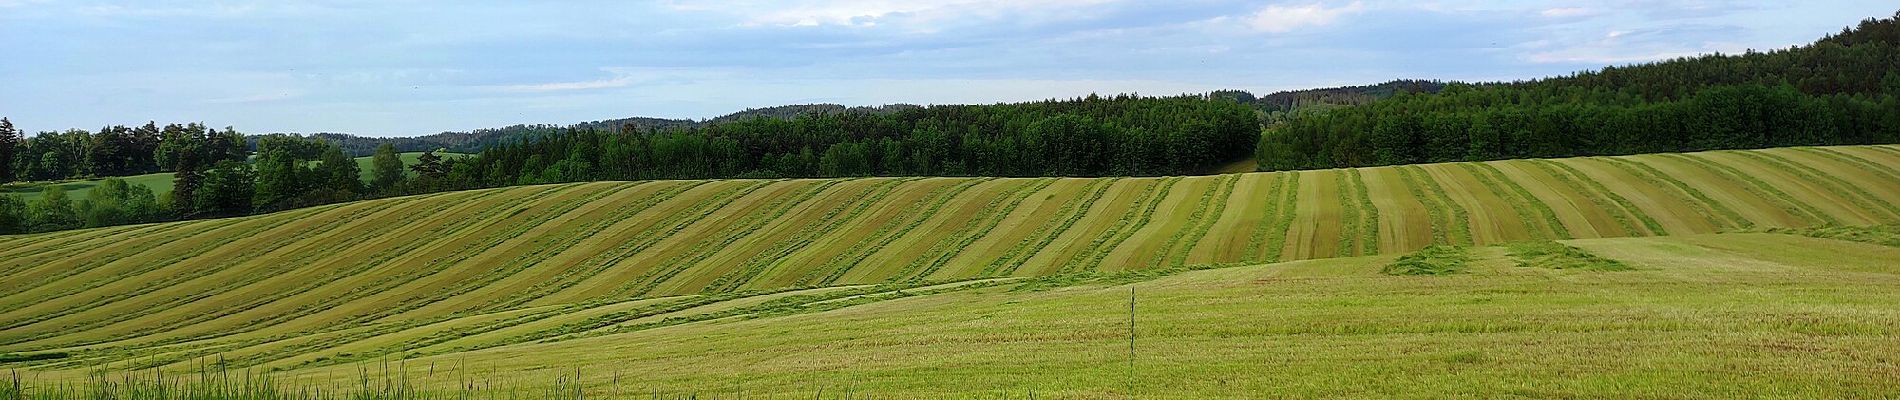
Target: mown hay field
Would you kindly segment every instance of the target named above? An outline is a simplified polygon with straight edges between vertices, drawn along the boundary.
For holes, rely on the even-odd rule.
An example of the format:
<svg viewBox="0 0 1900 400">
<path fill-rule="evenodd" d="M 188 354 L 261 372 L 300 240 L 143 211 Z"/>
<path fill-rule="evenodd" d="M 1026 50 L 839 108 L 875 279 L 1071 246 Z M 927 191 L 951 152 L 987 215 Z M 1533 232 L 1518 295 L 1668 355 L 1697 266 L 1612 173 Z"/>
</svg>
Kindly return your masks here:
<svg viewBox="0 0 1900 400">
<path fill-rule="evenodd" d="M 217 375 L 264 374 L 292 390 L 383 393 L 382 398 L 510 398 L 1125 398 L 1249 398 L 1637 397 L 1642 398 L 1881 398 L 1900 395 L 1891 380 L 1900 369 L 1900 246 L 1900 231 L 1887 228 L 1808 231 L 1812 234 L 1748 233 L 1522 242 L 1496 247 L 1433 247 L 1461 254 L 1452 272 L 1423 276 L 1382 274 L 1399 254 L 1322 259 L 1204 270 L 990 279 L 931 285 L 857 285 L 726 296 L 682 296 L 477 313 L 388 328 L 373 324 L 243 346 L 172 368 L 174 379 L 202 366 Z M 86 373 L 54 360 L 23 363 L 30 386 L 53 391 L 50 382 L 84 383 Z M 1136 296 L 1130 370 L 1130 292 Z M 152 357 L 195 346 L 187 343 L 153 350 Z M 151 380 L 154 370 L 138 369 L 121 374 Z M 366 355 L 341 364 L 326 360 L 351 354 Z"/>
<path fill-rule="evenodd" d="M 464 191 L 339 204 L 257 216 L 0 237 L 0 354 L 64 353 L 66 357 L 5 365 L 52 373 L 98 368 L 188 368 L 215 357 L 227 366 L 306 371 L 388 358 L 445 357 L 553 342 L 604 340 L 699 320 L 668 317 L 734 318 L 760 309 L 731 303 L 743 299 L 783 307 L 764 295 L 837 305 L 942 290 L 951 282 L 997 282 L 1056 275 L 1244 265 L 1357 256 L 1394 256 L 1430 245 L 1481 246 L 1520 241 L 1669 236 L 1793 227 L 1900 224 L 1900 146 L 1842 146 L 1545 160 L 1526 160 L 1164 178 L 900 178 L 599 182 Z"/>
</svg>

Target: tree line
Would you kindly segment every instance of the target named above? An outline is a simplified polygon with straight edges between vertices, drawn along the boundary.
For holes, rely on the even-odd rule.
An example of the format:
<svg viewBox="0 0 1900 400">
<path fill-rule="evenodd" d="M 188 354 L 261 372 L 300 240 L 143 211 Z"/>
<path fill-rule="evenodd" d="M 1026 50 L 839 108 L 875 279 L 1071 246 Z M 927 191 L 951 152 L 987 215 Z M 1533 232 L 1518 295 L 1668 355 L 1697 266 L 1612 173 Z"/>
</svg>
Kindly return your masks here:
<svg viewBox="0 0 1900 400">
<path fill-rule="evenodd" d="M 915 107 L 885 112 L 843 112 L 804 114 L 790 119 L 763 117 L 690 128 L 635 130 L 572 129 L 536 140 L 493 146 L 476 157 L 455 161 L 424 187 L 464 188 L 595 180 L 889 176 L 1146 176 L 1196 173 L 1249 155 L 1258 136 L 1257 114 L 1246 106 L 1205 96 L 1143 97 L 1126 95 L 1012 104 Z"/>
<path fill-rule="evenodd" d="M 244 136 L 227 127 L 223 130 L 216 130 L 199 123 L 158 125 L 152 122 L 136 127 L 117 125 L 107 126 L 95 132 L 78 129 L 55 132 L 42 132 L 32 137 L 25 137 L 8 119 L 0 118 L 0 182 L 73 179 L 100 176 L 126 176 L 160 172 L 178 172 L 178 159 L 187 143 L 204 143 L 204 150 L 216 154 L 210 159 L 187 161 L 213 163 L 220 159 L 243 161 L 248 151 Z"/>
<path fill-rule="evenodd" d="M 115 177 L 103 180 L 85 200 L 74 201 L 59 185 L 46 185 L 40 197 L 30 201 L 0 195 L 0 233 L 34 232 L 169 220 L 233 216 L 384 196 L 514 185 L 603 180 L 889 176 L 1124 176 L 1189 174 L 1248 156 L 1259 135 L 1257 113 L 1245 105 L 1208 96 L 1146 97 L 1124 95 L 1012 104 L 866 108 L 807 113 L 788 118 L 765 115 L 696 126 L 549 129 L 492 146 L 472 157 L 444 158 L 429 152 L 407 167 L 391 143 L 382 143 L 373 154 L 371 178 L 364 182 L 357 162 L 331 137 L 284 134 L 244 135 L 230 128 L 215 131 L 197 124 L 153 126 L 158 135 L 134 134 L 136 146 L 101 145 L 101 135 L 80 131 L 45 133 L 20 141 L 30 158 L 54 158 L 54 163 L 32 163 L 24 170 L 48 174 L 27 176 L 71 178 L 107 173 L 174 172 L 174 190 L 162 194 Z M 48 166 L 59 166 L 59 173 L 44 172 Z"/>
<path fill-rule="evenodd" d="M 1575 74 L 1567 77 L 1522 82 L 1448 85 L 1436 93 L 1399 93 L 1392 97 L 1352 107 L 1293 115 L 1270 126 L 1264 133 L 1257 158 L 1263 171 L 1441 162 L 1693 151 L 1784 146 L 1900 143 L 1900 27 L 1891 19 L 1872 19 L 1812 44 L 1779 51 L 1693 57 Z"/>
<path fill-rule="evenodd" d="M 149 157 L 131 154 L 123 148 L 101 151 L 102 144 L 115 141 L 82 131 L 48 132 L 23 140 L 8 120 L 0 119 L 0 160 L 15 168 L 7 171 L 30 177 L 82 177 L 81 173 L 164 171 L 173 173 L 173 190 L 161 193 L 119 177 L 105 178 L 95 185 L 85 199 L 74 200 L 62 184 L 42 185 L 39 197 L 28 201 L 12 195 L 0 195 L 0 234 L 36 232 L 188 219 L 234 216 L 369 198 L 409 192 L 403 163 L 391 145 L 383 145 L 373 158 L 374 177 L 365 183 L 360 176 L 360 167 L 332 141 L 293 135 L 246 136 L 230 128 L 215 131 L 197 124 L 171 125 L 159 130 L 157 143 L 143 143 L 133 149 L 151 149 Z M 439 171 L 440 158 L 428 153 L 417 170 Z M 246 143 L 254 143 L 256 158 L 252 161 Z M 54 167 L 62 168 L 57 176 L 45 170 Z"/>
</svg>

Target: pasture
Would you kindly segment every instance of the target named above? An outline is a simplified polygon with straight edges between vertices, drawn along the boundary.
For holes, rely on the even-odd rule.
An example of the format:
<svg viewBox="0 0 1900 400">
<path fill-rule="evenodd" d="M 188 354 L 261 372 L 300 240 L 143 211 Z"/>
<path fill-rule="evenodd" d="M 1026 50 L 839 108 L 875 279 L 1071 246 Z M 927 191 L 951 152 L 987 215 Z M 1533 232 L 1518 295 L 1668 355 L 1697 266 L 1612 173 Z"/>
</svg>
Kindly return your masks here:
<svg viewBox="0 0 1900 400">
<path fill-rule="evenodd" d="M 14 195 L 24 200 L 30 201 L 39 198 L 41 189 L 49 185 L 58 185 L 67 189 L 69 198 L 75 201 L 89 198 L 91 189 L 99 184 L 102 179 L 73 180 L 56 182 L 17 182 L 0 185 L 0 195 Z M 162 172 L 125 177 L 120 177 L 129 183 L 148 187 L 156 194 L 163 194 L 171 191 L 174 185 L 174 173 Z M 360 177 L 366 182 L 370 180 L 373 173 L 373 157 L 354 157 L 360 171 Z M 398 153 L 405 166 L 417 164 L 421 152 Z M 437 154 L 445 158 L 470 156 L 468 154 L 443 152 Z M 405 171 L 408 176 L 415 177 L 414 171 Z"/>
<path fill-rule="evenodd" d="M 64 358 L 5 363 L 45 379 L 78 379 L 93 368 L 186 371 L 216 359 L 220 367 L 275 372 L 315 385 L 344 386 L 366 362 L 401 371 L 424 387 L 451 388 L 460 379 L 425 366 L 527 384 L 578 373 L 589 394 L 776 393 L 811 398 L 815 393 L 1038 394 L 1063 397 L 1120 397 L 1125 389 L 1128 283 L 1143 295 L 1135 390 L 1150 398 L 1282 393 L 1287 396 L 1577 396 L 1769 393 L 1792 397 L 1893 395 L 1880 378 L 1894 376 L 1898 249 L 1853 240 L 1881 233 L 1705 235 L 1709 233 L 1900 224 L 1900 147 L 1841 146 L 1154 178 L 900 178 L 598 182 L 451 192 L 322 206 L 257 216 L 0 237 L 0 354 L 64 354 Z M 1396 276 L 1381 273 L 1396 257 L 1432 245 L 1457 247 L 1468 260 L 1444 275 Z"/>
</svg>

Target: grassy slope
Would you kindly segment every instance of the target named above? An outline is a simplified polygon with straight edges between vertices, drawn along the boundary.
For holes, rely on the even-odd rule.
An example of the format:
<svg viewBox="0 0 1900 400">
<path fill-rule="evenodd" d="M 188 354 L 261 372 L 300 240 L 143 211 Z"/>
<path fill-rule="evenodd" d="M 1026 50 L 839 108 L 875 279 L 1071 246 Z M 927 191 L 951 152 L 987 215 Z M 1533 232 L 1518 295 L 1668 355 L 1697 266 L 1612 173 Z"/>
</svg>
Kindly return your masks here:
<svg viewBox="0 0 1900 400">
<path fill-rule="evenodd" d="M 589 397 L 738 394 L 808 398 L 821 393 L 882 397 L 1044 396 L 1060 398 L 1123 398 L 1128 387 L 1128 289 L 1138 293 L 1135 390 L 1143 398 L 1363 397 L 1402 398 L 1489 397 L 1870 398 L 1900 395 L 1888 379 L 1900 371 L 1900 308 L 1900 247 L 1782 234 L 1735 234 L 1571 240 L 1562 243 L 1629 265 L 1625 272 L 1521 267 L 1500 247 L 1473 248 L 1463 273 L 1437 276 L 1389 276 L 1378 271 L 1393 255 L 1313 260 L 1189 272 L 1128 284 L 1069 279 L 1052 281 L 1053 289 L 1025 290 L 1021 279 L 896 289 L 867 286 L 819 289 L 725 299 L 690 296 L 612 304 L 533 308 L 468 316 L 362 337 L 332 351 L 375 352 L 447 334 L 455 346 L 484 346 L 533 329 L 462 335 L 461 331 L 537 313 L 592 316 L 669 304 L 689 304 L 622 324 L 622 333 L 563 337 L 470 351 L 418 346 L 426 356 L 385 364 L 371 360 L 371 373 L 404 374 L 419 387 L 447 390 L 463 379 L 495 386 L 540 385 L 579 374 Z M 327 387 L 352 387 L 364 365 L 347 364 L 291 370 L 290 380 Z M 264 366 L 289 367 L 328 354 L 314 351 Z M 47 371 L 42 379 L 77 378 L 79 371 Z M 258 349 L 230 351 L 234 359 Z"/>
<path fill-rule="evenodd" d="M 1867 146 L 1466 164 L 1344 170 L 1176 178 L 1056 179 L 879 178 L 840 180 L 602 182 L 457 192 L 333 205 L 253 217 L 0 237 L 0 353 L 72 351 L 74 358 L 34 364 L 35 369 L 71 370 L 95 366 L 189 365 L 195 358 L 223 355 L 239 366 L 307 368 L 372 359 L 385 352 L 424 349 L 423 354 L 460 355 L 466 349 L 649 328 L 684 310 L 716 306 L 736 293 L 768 293 L 799 285 L 869 284 L 928 285 L 941 280 L 1148 269 L 1175 265 L 1242 264 L 1351 255 L 1370 245 L 1388 256 L 1434 243 L 1487 245 L 1513 240 L 1695 233 L 1723 229 L 1815 226 L 1830 220 L 1857 226 L 1900 222 L 1893 199 L 1900 199 L 1900 148 Z M 1769 279 L 1745 274 L 1683 278 L 1708 281 Z M 1649 253 L 1619 256 L 1612 248 L 1599 253 L 1640 264 Z M 657 296 L 678 296 L 655 305 L 628 302 Z M 1483 290 L 1523 296 L 1508 285 Z M 1803 203 L 1808 197 L 1840 202 L 1824 206 Z M 1794 172 L 1756 173 L 1778 165 Z M 1074 340 L 1111 340 L 1083 334 Z M 1360 277 L 1369 284 L 1390 278 Z"/>
<path fill-rule="evenodd" d="M 0 187 L 0 194 L 12 194 L 29 201 L 39 198 L 39 193 L 45 186 L 55 184 L 66 187 L 70 199 L 77 200 L 88 198 L 92 188 L 98 185 L 102 179 L 66 181 L 55 183 L 36 182 L 32 183 L 11 183 Z M 154 173 L 121 178 L 133 184 L 143 185 L 151 189 L 156 193 L 170 192 L 174 183 L 173 173 Z M 373 172 L 373 157 L 359 157 L 354 158 L 361 172 L 361 178 L 368 182 Z M 417 164 L 421 152 L 408 152 L 398 154 L 406 166 Z M 439 153 L 444 157 L 459 157 L 468 155 L 459 153 Z M 411 176 L 415 175 L 413 171 L 406 171 Z"/>
</svg>

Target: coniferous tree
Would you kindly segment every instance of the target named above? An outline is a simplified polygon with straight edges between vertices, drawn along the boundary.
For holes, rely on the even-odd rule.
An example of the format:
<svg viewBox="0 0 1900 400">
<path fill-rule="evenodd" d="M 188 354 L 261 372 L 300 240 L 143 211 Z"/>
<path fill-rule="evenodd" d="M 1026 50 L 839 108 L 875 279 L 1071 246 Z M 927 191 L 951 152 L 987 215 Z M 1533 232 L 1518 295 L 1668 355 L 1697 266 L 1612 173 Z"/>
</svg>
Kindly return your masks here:
<svg viewBox="0 0 1900 400">
<path fill-rule="evenodd" d="M 22 143 L 24 139 L 19 131 L 10 120 L 0 116 L 0 182 L 7 182 L 22 178 L 16 169 L 16 155 L 20 153 Z"/>
</svg>

